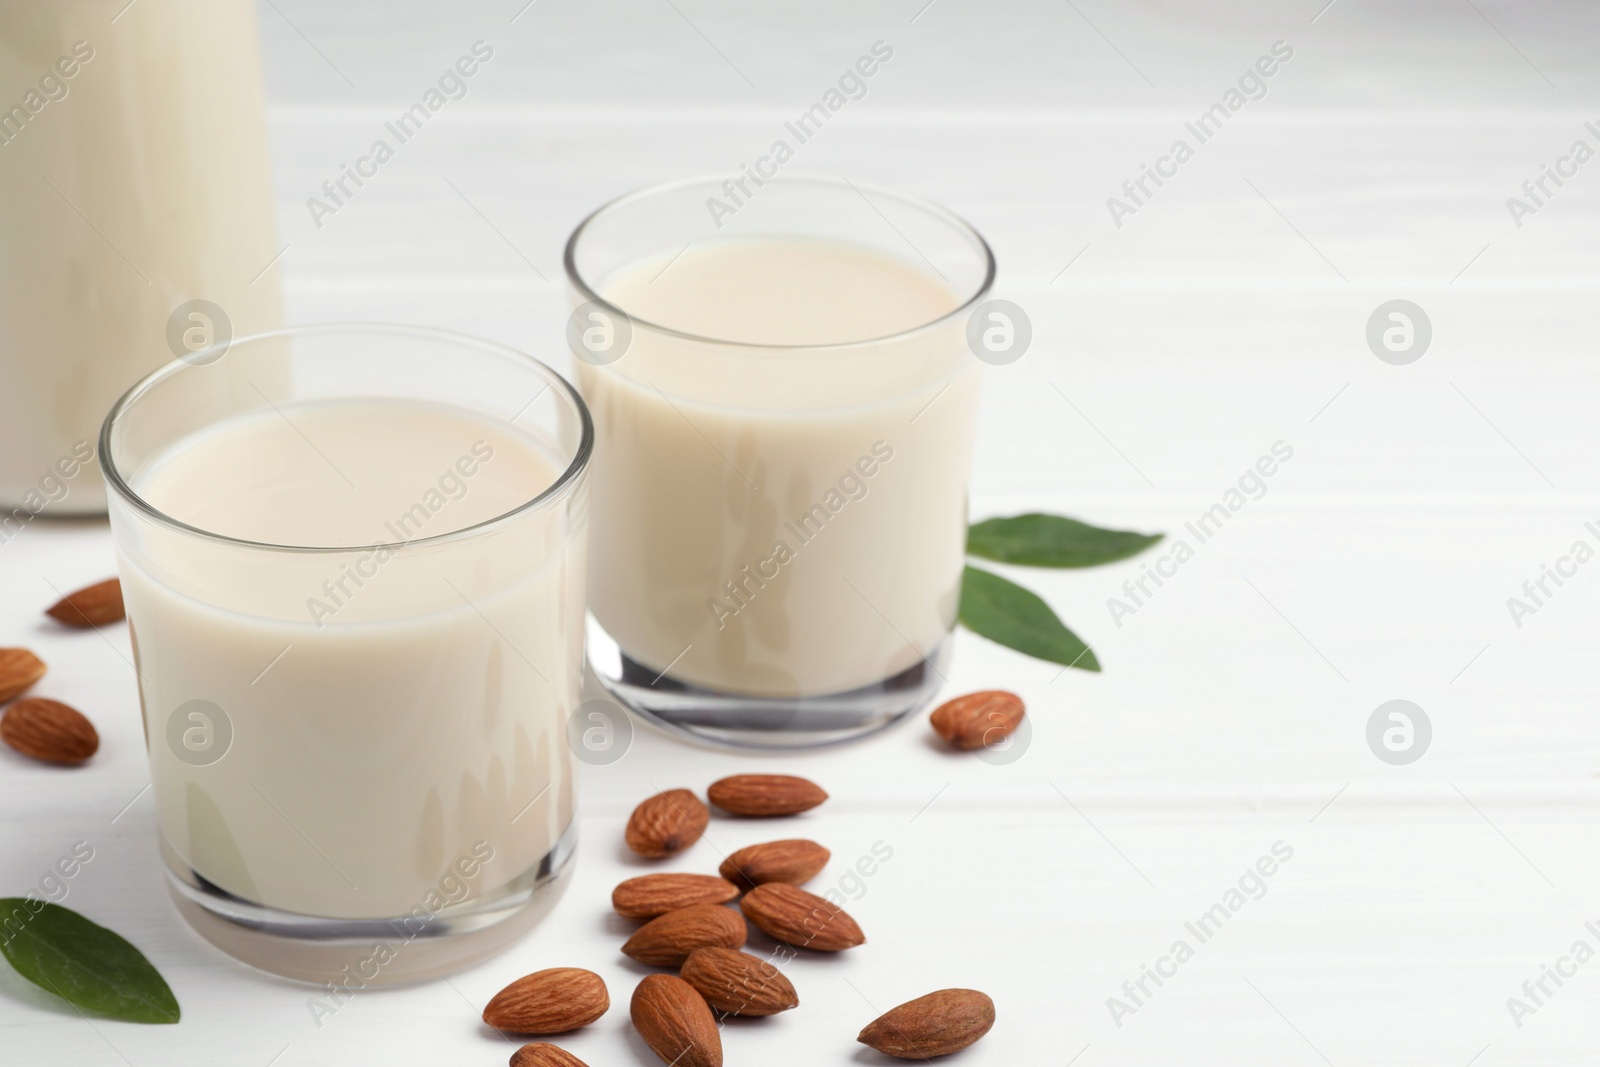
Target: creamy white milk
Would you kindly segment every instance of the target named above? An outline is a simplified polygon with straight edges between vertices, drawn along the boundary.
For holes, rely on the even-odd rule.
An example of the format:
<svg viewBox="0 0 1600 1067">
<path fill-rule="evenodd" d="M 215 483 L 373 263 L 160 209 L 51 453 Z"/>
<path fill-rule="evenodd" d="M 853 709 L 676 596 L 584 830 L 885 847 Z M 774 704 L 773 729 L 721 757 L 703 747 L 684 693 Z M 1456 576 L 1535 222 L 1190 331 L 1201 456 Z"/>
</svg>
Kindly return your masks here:
<svg viewBox="0 0 1600 1067">
<path fill-rule="evenodd" d="M 553 483 L 561 471 L 540 443 L 510 427 L 443 404 L 378 400 L 300 404 L 230 420 L 174 445 L 133 476 L 133 489 L 163 513 L 209 532 L 275 544 L 350 547 L 351 552 L 255 551 L 154 537 L 121 559 L 124 591 L 134 636 L 160 827 L 168 847 L 202 877 L 248 902 L 333 919 L 408 915 L 473 858 L 472 892 L 479 898 L 522 883 L 571 823 L 572 798 L 565 725 L 581 682 L 583 529 L 557 509 L 514 516 L 469 539 L 380 550 L 368 548 L 463 530 L 518 508 Z M 232 745 L 212 763 L 204 742 L 213 705 L 232 727 Z"/>
<path fill-rule="evenodd" d="M 929 267 L 853 245 L 798 239 L 720 239 L 666 251 L 598 282 L 600 294 L 637 320 L 623 357 L 605 366 L 578 362 L 578 382 L 597 424 L 590 609 L 632 659 L 689 683 L 733 693 L 779 697 L 831 694 L 878 682 L 914 665 L 944 639 L 956 617 L 965 538 L 966 489 L 978 387 L 977 362 L 964 347 L 962 325 L 952 322 L 869 345 L 851 344 L 911 331 L 956 309 L 963 299 Z M 648 323 L 733 344 L 709 344 L 653 330 Z"/>
<path fill-rule="evenodd" d="M 255 21 L 252 0 L 0 0 L 0 541 L 10 538 L 37 513 L 68 514 L 105 509 L 97 467 L 73 461 L 96 446 L 100 424 L 114 400 L 138 378 L 176 355 L 168 340 L 168 319 L 181 304 L 201 298 L 222 307 L 235 336 L 275 328 L 281 315 L 277 272 L 265 270 L 277 254 Z M 182 316 L 194 340 L 209 327 Z"/>
</svg>

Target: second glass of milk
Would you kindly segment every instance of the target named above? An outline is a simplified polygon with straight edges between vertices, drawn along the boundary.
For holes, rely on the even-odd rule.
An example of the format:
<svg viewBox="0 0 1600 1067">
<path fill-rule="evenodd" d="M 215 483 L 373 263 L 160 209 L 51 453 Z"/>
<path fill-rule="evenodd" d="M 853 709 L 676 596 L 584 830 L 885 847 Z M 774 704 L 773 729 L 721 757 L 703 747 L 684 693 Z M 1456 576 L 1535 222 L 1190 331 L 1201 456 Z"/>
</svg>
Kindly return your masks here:
<svg viewBox="0 0 1600 1067">
<path fill-rule="evenodd" d="M 967 525 L 967 489 L 981 366 L 967 342 L 968 319 L 993 282 L 994 260 L 982 237 L 961 219 L 924 200 L 838 177 L 693 179 L 628 195 L 596 211 L 571 235 L 565 258 L 572 308 L 567 331 L 579 385 L 596 423 L 589 650 L 597 674 L 617 699 L 668 728 L 711 742 L 754 747 L 801 747 L 855 738 L 888 725 L 926 703 L 942 682 L 941 665 L 958 610 Z"/>
<path fill-rule="evenodd" d="M 587 466 L 593 439 L 589 416 L 573 388 L 547 367 L 513 350 L 438 331 L 393 327 L 312 327 L 261 335 L 168 366 L 135 386 L 109 414 L 100 442 L 134 653 L 163 855 L 178 910 L 208 940 L 250 964 L 307 981 L 354 987 L 413 980 L 455 970 L 504 947 L 553 904 L 574 849 L 573 786 L 566 727 L 579 700 L 583 655 Z"/>
</svg>

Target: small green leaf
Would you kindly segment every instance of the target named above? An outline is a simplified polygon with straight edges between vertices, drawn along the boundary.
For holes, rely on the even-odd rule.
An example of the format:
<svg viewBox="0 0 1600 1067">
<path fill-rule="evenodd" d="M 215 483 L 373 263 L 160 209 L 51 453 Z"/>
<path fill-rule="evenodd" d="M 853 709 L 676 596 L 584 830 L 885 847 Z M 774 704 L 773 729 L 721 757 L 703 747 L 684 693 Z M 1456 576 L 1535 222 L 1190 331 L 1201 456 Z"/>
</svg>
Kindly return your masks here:
<svg viewBox="0 0 1600 1067">
<path fill-rule="evenodd" d="M 969 554 L 995 561 L 1034 566 L 1067 568 L 1086 567 L 1114 562 L 1136 555 L 1162 539 L 1162 534 L 1151 535 L 1099 528 L 1062 516 L 1038 513 L 1030 513 L 1007 518 L 991 518 L 970 527 L 967 548 Z"/>
<path fill-rule="evenodd" d="M 81 1008 L 124 1021 L 144 1023 L 177 1023 L 181 1008 L 164 979 L 140 951 L 122 937 L 69 909 L 51 903 L 21 898 L 0 898 L 0 951 L 22 977 Z"/>
<path fill-rule="evenodd" d="M 960 623 L 984 637 L 1033 657 L 1090 671 L 1100 671 L 1100 666 L 1092 650 L 1061 622 L 1049 606 L 1034 593 L 996 574 L 968 566 L 964 570 L 959 612 Z"/>
</svg>

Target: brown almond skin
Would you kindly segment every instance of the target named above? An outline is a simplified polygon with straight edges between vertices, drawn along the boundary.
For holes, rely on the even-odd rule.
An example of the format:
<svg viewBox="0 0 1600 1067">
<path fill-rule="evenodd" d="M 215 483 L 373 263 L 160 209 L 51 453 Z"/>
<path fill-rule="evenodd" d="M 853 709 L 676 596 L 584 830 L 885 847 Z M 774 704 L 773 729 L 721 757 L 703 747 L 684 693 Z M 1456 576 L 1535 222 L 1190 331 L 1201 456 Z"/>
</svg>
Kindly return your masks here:
<svg viewBox="0 0 1600 1067">
<path fill-rule="evenodd" d="M 823 898 L 791 885 L 773 882 L 757 886 L 741 898 L 740 907 L 746 917 L 759 929 L 774 939 L 797 947 L 826 952 L 835 952 L 863 944 L 866 939 L 859 927 L 849 915 Z"/>
<path fill-rule="evenodd" d="M 799 1003 L 797 994 L 791 982 L 778 968 L 769 962 L 737 950 L 711 947 L 694 950 L 682 966 L 680 977 L 693 986 L 715 1011 L 742 1016 L 768 1016 L 797 1007 Z"/>
<path fill-rule="evenodd" d="M 749 931 L 737 912 L 720 905 L 696 905 L 659 916 L 640 927 L 622 947 L 622 953 L 647 965 L 678 968 L 696 948 L 712 946 L 737 949 L 744 945 Z"/>
<path fill-rule="evenodd" d="M 0 739 L 18 752 L 38 760 L 63 765 L 78 765 L 89 759 L 98 750 L 99 740 L 96 730 L 86 717 L 66 704 L 43 698 L 24 698 L 9 705 L 0 719 Z"/>
<path fill-rule="evenodd" d="M 725 879 L 711 875 L 672 873 L 662 873 L 631 878 L 619 884 L 613 891 L 612 904 L 617 913 L 635 922 L 643 922 L 676 910 L 702 904 L 724 904 L 739 896 L 739 888 Z"/>
<path fill-rule="evenodd" d="M 29 650 L 21 648 L 0 648 L 0 704 L 6 703 L 23 694 L 47 672 L 46 664 Z"/>
<path fill-rule="evenodd" d="M 885 1054 L 904 1059 L 924 1059 L 951 1054 L 971 1046 L 991 1029 L 995 1020 L 994 1004 L 987 995 L 971 989 L 944 989 L 912 1000 L 889 1011 L 861 1031 L 857 1041 Z"/>
<path fill-rule="evenodd" d="M 45 612 L 65 625 L 82 628 L 95 627 L 124 619 L 125 612 L 119 578 L 113 578 L 76 591 L 63 598 Z"/>
<path fill-rule="evenodd" d="M 730 814 L 745 817 L 771 817 L 793 815 L 815 808 L 828 799 L 828 794 L 813 782 L 802 777 L 783 775 L 748 774 L 726 777 L 712 784 L 708 790 L 708 797 L 715 806 Z"/>
<path fill-rule="evenodd" d="M 513 1053 L 510 1059 L 510 1067 L 589 1067 L 584 1062 L 569 1052 L 553 1044 L 538 1042 L 524 1045 Z"/>
<path fill-rule="evenodd" d="M 935 731 L 948 743 L 959 750 L 971 750 L 992 746 L 1007 737 L 1017 729 L 1026 713 L 1023 701 L 1015 693 L 999 690 L 987 690 L 964 695 L 945 702 L 932 713 L 930 721 Z"/>
<path fill-rule="evenodd" d="M 496 994 L 482 1012 L 485 1023 L 500 1031 L 540 1035 L 564 1033 L 592 1023 L 601 1017 L 609 1008 L 609 995 L 603 980 L 593 972 L 578 968 L 551 968 L 527 975 L 513 982 Z"/>
<path fill-rule="evenodd" d="M 663 1061 L 676 1067 L 723 1067 L 723 1054 L 718 1030 L 710 1008 L 702 997 L 684 980 L 673 975 L 653 974 L 644 978 L 634 992 L 630 1007 L 631 1018 L 636 1029 L 645 1042 Z"/>
<path fill-rule="evenodd" d="M 709 810 L 690 790 L 674 789 L 658 793 L 639 804 L 632 813 L 625 831 L 625 842 L 634 853 L 651 858 L 661 858 L 681 851 L 700 839 L 709 822 Z"/>
<path fill-rule="evenodd" d="M 815 842 L 803 839 L 788 839 L 753 845 L 736 851 L 723 862 L 719 872 L 724 879 L 746 889 L 770 882 L 780 882 L 798 885 L 810 880 L 823 870 L 831 855 L 830 851 Z"/>
</svg>

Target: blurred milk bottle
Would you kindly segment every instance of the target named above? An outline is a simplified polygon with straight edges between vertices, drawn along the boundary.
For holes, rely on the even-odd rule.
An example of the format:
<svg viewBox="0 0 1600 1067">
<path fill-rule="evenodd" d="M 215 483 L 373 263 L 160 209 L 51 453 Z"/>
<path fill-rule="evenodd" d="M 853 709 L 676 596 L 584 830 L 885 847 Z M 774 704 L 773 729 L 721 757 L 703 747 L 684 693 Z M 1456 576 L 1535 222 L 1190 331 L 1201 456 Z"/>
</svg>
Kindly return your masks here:
<svg viewBox="0 0 1600 1067">
<path fill-rule="evenodd" d="M 106 499 L 95 459 L 101 422 L 116 398 L 140 377 L 167 361 L 213 342 L 281 326 L 276 242 L 254 0 L 0 0 L 0 544 L 34 516 L 103 513 Z"/>
</svg>

